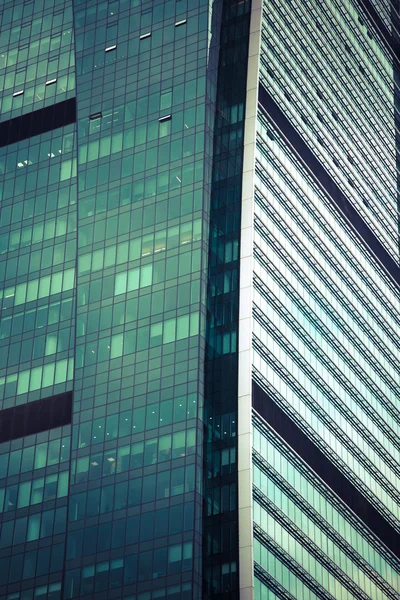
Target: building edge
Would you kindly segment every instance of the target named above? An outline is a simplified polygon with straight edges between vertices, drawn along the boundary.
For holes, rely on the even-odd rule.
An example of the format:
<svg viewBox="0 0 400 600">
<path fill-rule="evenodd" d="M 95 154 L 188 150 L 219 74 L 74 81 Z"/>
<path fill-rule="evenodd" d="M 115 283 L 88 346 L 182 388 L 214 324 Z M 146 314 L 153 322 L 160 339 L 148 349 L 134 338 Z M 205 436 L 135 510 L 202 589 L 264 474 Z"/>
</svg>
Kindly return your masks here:
<svg viewBox="0 0 400 600">
<path fill-rule="evenodd" d="M 238 357 L 238 518 L 239 540 L 239 591 L 241 600 L 254 600 L 253 533 L 252 466 L 252 340 L 252 309 L 253 287 L 252 283 L 253 263 L 253 227 L 255 162 L 260 48 L 261 44 L 262 0 L 252 0 L 250 23 L 248 62 L 246 93 L 246 106 L 244 130 L 244 144 L 242 190 L 242 210 L 240 240 L 240 275 Z"/>
</svg>

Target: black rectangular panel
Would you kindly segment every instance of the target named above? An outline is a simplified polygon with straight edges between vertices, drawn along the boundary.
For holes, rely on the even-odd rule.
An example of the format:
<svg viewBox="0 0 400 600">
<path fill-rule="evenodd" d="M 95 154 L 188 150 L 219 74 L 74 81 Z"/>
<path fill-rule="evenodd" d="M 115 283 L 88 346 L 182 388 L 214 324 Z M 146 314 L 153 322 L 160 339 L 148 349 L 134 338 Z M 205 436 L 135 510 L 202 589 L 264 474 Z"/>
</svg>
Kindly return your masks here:
<svg viewBox="0 0 400 600">
<path fill-rule="evenodd" d="M 72 98 L 45 108 L 11 119 L 0 124 L 0 148 L 52 130 L 76 122 L 76 99 Z"/>
<path fill-rule="evenodd" d="M 72 417 L 72 392 L 66 392 L 66 393 L 39 400 L 34 402 L 28 403 L 0 411 L 0 443 L 23 437 L 70 424 Z"/>
</svg>

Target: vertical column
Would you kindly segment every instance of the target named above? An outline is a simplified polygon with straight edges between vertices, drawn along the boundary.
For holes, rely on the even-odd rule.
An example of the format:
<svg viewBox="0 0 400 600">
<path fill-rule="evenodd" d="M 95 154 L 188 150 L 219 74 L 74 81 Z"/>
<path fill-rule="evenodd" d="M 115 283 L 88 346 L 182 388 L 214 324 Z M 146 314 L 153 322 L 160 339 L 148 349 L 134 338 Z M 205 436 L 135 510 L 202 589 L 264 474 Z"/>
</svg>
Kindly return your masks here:
<svg viewBox="0 0 400 600">
<path fill-rule="evenodd" d="M 397 187 L 398 211 L 400 216 L 400 90 L 400 67 L 399 63 L 400 57 L 400 4 L 398 0 L 391 0 L 391 9 L 392 31 L 393 48 L 394 52 L 393 63 L 394 93 L 394 116 L 395 126 L 396 148 Z M 400 261 L 400 217 L 399 215 L 399 263 Z"/>
<path fill-rule="evenodd" d="M 239 525 L 239 580 L 241 600 L 250 600 L 254 599 L 253 556 L 253 510 L 252 487 L 252 340 L 253 318 L 252 314 L 253 294 L 253 235 L 256 137 L 257 121 L 258 89 L 262 11 L 262 0 L 253 0 L 251 13 L 246 98 L 246 111 L 244 133 L 244 148 L 242 198 L 242 213 L 240 247 L 239 348 L 239 362 L 238 377 L 239 381 L 238 404 L 238 503 Z"/>
<path fill-rule="evenodd" d="M 226 1 L 221 3 L 221 31 L 214 139 L 213 174 L 211 202 L 208 316 L 207 337 L 206 401 L 205 420 L 207 437 L 205 447 L 205 524 L 204 569 L 205 581 L 204 598 L 239 598 L 238 571 L 237 438 L 238 400 L 238 351 L 240 226 L 241 216 L 243 156 L 243 143 L 246 91 L 247 59 L 249 38 L 250 2 L 241 3 Z"/>
<path fill-rule="evenodd" d="M 131 0 L 87 5 L 76 0 L 74 4 L 77 62 L 79 216 L 77 334 L 70 505 L 65 598 L 96 596 L 152 597 L 185 598 L 199 597 L 201 586 L 201 521 L 202 423 L 206 265 L 207 258 L 210 132 L 205 122 L 208 44 L 208 1 L 146 2 Z"/>
<path fill-rule="evenodd" d="M 62 594 L 71 434 L 71 400 L 74 338 L 76 227 L 76 178 L 74 76 L 74 62 L 71 1 L 47 2 L 2 2 L 0 18 L 0 374 L 0 596 L 2 600 L 60 599 Z"/>
</svg>

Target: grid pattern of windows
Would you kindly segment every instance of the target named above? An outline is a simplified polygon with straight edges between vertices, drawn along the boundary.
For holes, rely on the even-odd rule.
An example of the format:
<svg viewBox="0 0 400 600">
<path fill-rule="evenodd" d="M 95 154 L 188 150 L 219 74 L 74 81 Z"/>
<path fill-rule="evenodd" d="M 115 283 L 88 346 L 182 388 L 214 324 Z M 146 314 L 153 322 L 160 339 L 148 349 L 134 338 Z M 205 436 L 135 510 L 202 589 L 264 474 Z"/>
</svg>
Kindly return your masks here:
<svg viewBox="0 0 400 600">
<path fill-rule="evenodd" d="M 62 401 L 60 394 L 72 390 L 74 370 L 76 231 L 76 127 L 71 118 L 63 117 L 67 105 L 61 102 L 75 96 L 74 38 L 72 27 L 72 0 L 23 1 L 3 2 L 0 11 L 0 118 L 5 139 L 0 150 L 0 312 L 0 405 L 2 409 L 15 409 L 17 417 L 25 421 L 30 413 L 22 411 L 23 405 L 44 398 Z M 0 599 L 7 600 L 61 599 L 64 563 L 70 469 L 71 425 L 27 436 L 26 432 L 35 430 L 22 424 L 13 426 L 13 432 L 25 436 L 0 445 Z M 48 403 L 36 405 L 36 410 L 57 411 Z M 50 107 L 59 102 L 59 112 Z M 28 114 L 37 111 L 30 120 Z"/>
<path fill-rule="evenodd" d="M 345 4 L 334 1 L 322 4 L 309 1 L 305 3 L 293 2 L 291 10 L 278 1 L 264 7 L 261 52 L 260 80 L 279 102 L 281 108 L 364 219 L 397 262 L 398 256 L 398 216 L 394 108 L 394 87 L 392 59 L 375 34 L 372 40 L 367 33 L 367 28 L 350 2 Z"/>
<path fill-rule="evenodd" d="M 210 49 L 211 7 L 208 1 L 153 2 L 152 7 L 137 0 L 86 3 L 77 0 L 73 3 L 76 53 L 78 218 L 77 311 L 71 477 L 64 598 L 100 593 L 144 600 L 149 597 L 193 598 L 200 594 L 202 434 L 203 377 L 205 348 L 206 276 L 213 119 L 206 120 L 213 94 L 213 82 L 206 69 Z"/>
<path fill-rule="evenodd" d="M 75 90 L 74 41 L 72 11 L 72 0 L 53 0 L 45 3 L 40 0 L 34 0 L 28 3 L 20 1 L 3 3 L 0 15 L 0 120 L 5 121 L 74 96 Z"/>
<path fill-rule="evenodd" d="M 239 270 L 245 101 L 251 2 L 232 0 L 7 0 L 0 8 L 0 123 L 6 139 L 0 145 L 0 409 L 8 409 L 9 421 L 50 409 L 44 433 L 37 422 L 14 429 L 0 446 L 0 600 L 75 599 L 83 597 L 178 600 L 239 598 L 237 470 Z M 383 22 L 379 32 L 353 0 L 269 0 L 260 7 L 260 72 L 249 71 L 263 90 L 254 119 L 254 214 L 245 217 L 253 220 L 252 377 L 282 419 L 287 418 L 397 537 L 400 533 L 400 459 L 399 368 L 400 292 L 391 276 L 398 267 L 398 159 L 396 145 L 396 72 L 386 44 L 394 15 L 388 1 L 370 0 Z M 271 428 L 255 411 L 253 417 L 253 522 L 255 599 L 399 600 L 400 563 L 375 534 L 330 489 Z M 349 222 L 357 217 L 371 235 L 361 240 Z M 335 189 L 347 203 L 346 216 L 331 202 Z M 295 150 L 290 131 L 309 149 L 308 158 Z M 374 255 L 378 247 L 393 264 L 387 272 Z M 53 419 L 57 400 L 64 418 Z M 278 107 L 271 117 L 266 96 Z"/>
<path fill-rule="evenodd" d="M 1 207 L 0 235 L 2 242 L 0 261 L 1 289 L 0 294 L 1 316 L 0 351 L 0 396 L 3 401 L 3 408 L 14 406 L 17 395 L 19 404 L 72 389 L 74 333 L 74 314 L 76 239 L 76 163 L 74 136 L 74 125 L 68 125 L 1 148 L 0 167 Z"/>
<path fill-rule="evenodd" d="M 255 368 L 285 400 L 288 406 L 301 414 L 307 409 L 306 418 L 319 438 L 337 454 L 337 462 L 345 461 L 348 471 L 366 493 L 375 496 L 374 501 L 398 527 L 399 515 L 397 490 L 399 452 L 396 432 L 399 426 L 396 404 L 399 376 L 398 367 L 392 358 L 398 351 L 396 332 L 398 326 L 399 296 L 376 265 L 364 259 L 367 274 L 374 272 L 374 287 L 381 289 L 379 294 L 366 283 L 362 270 L 354 271 L 337 248 L 339 239 L 346 239 L 346 231 L 336 226 L 335 231 L 339 238 L 331 243 L 323 233 L 322 220 L 318 223 L 303 203 L 314 200 L 323 219 L 339 221 L 320 203 L 321 195 L 310 184 L 276 132 L 260 112 L 258 142 L 255 228 L 254 305 L 254 328 Z M 270 348 L 274 343 L 272 355 L 284 368 L 279 375 L 264 348 Z M 340 295 L 330 292 L 329 281 L 343 281 Z M 372 354 L 368 347 L 372 330 L 380 342 Z M 344 268 L 353 284 L 345 291 L 343 279 Z M 305 227 L 314 222 L 314 236 L 307 235 Z M 321 301 L 313 310 L 312 299 L 316 293 Z M 318 272 L 318 289 L 309 276 Z M 367 297 L 374 297 L 374 305 L 365 306 Z M 295 288 L 300 276 L 303 289 Z M 330 263 L 334 256 L 336 261 L 335 270 Z M 290 176 L 296 171 L 296 185 Z M 364 432 L 365 427 L 371 435 L 366 438 Z"/>
<path fill-rule="evenodd" d="M 65 548 L 65 536 L 67 521 L 67 495 L 68 495 L 71 430 L 70 425 L 0 444 L 0 584 L 1 598 L 7 599 L 60 598 Z M 9 593 L 4 595 L 7 585 Z"/>
<path fill-rule="evenodd" d="M 72 389 L 73 368 L 74 300 L 76 243 L 76 184 L 74 138 L 74 125 L 69 125 L 1 148 L 0 184 L 2 191 L 2 204 L 0 230 L 3 248 L 0 258 L 1 288 L 1 329 L 0 394 L 4 409 L 14 405 L 18 395 L 18 403 L 37 400 L 43 394 L 50 395 Z"/>
<path fill-rule="evenodd" d="M 393 24 L 392 23 L 392 13 L 395 9 L 391 1 L 389 0 L 371 0 L 371 3 L 386 27 L 390 31 L 392 31 Z"/>
<path fill-rule="evenodd" d="M 204 598 L 239 598 L 237 482 L 237 444 L 238 348 L 237 340 L 239 312 L 239 241 L 240 235 L 244 124 L 251 1 L 237 2 L 223 0 L 220 7 L 221 28 L 216 89 L 216 105 L 211 196 L 208 305 L 205 422 L 206 426 L 204 482 L 206 501 L 204 513 Z"/>
<path fill-rule="evenodd" d="M 397 163 L 395 121 L 395 79 L 393 59 L 376 30 L 353 2 L 273 2 L 263 4 L 259 70 L 260 94 L 256 121 L 253 236 L 252 377 L 272 411 L 253 415 L 253 489 L 255 598 L 396 599 L 400 588 L 400 562 L 384 547 L 385 533 L 367 529 L 368 510 L 357 516 L 346 506 L 346 492 L 339 498 L 339 485 L 334 492 L 285 443 L 297 443 L 288 433 L 285 442 L 272 431 L 283 412 L 310 445 L 303 458 L 314 448 L 332 468 L 372 510 L 396 540 L 400 530 L 399 363 L 400 292 L 398 286 L 374 255 L 373 236 L 362 238 L 362 227 L 351 226 L 351 211 L 343 215 L 329 195 L 342 194 L 383 247 L 398 266 Z M 297 153 L 297 135 L 313 153 Z M 262 397 L 253 400 L 253 406 L 261 411 Z M 390 20 L 390 11 L 380 2 L 381 9 Z M 267 105 L 271 97 L 279 111 Z"/>
<path fill-rule="evenodd" d="M 307 467 L 255 413 L 253 435 L 254 552 L 256 580 L 256 598 L 270 598 L 266 590 L 287 591 L 290 597 L 331 598 L 339 599 L 346 598 L 397 598 L 400 581 L 400 563 L 377 540 L 357 517 Z"/>
</svg>

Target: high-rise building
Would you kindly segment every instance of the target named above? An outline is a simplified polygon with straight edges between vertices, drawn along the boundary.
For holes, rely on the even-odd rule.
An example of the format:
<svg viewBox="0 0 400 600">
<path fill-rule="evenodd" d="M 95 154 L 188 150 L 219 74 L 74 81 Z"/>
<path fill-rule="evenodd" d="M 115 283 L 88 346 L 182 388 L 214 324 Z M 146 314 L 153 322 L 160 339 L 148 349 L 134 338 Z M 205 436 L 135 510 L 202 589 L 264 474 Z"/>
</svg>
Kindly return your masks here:
<svg viewBox="0 0 400 600">
<path fill-rule="evenodd" d="M 74 600 L 204 600 L 400 600 L 400 363 L 399 155 L 400 7 L 394 0 L 2 0 L 0 16 L 0 600 Z"/>
<path fill-rule="evenodd" d="M 244 146 L 240 287 L 238 463 L 239 475 L 239 582 L 245 598 L 276 598 L 371 599 L 400 597 L 400 560 L 399 427 L 400 423 L 399 202 L 399 3 L 380 0 L 270 0 L 252 5 Z"/>
</svg>

